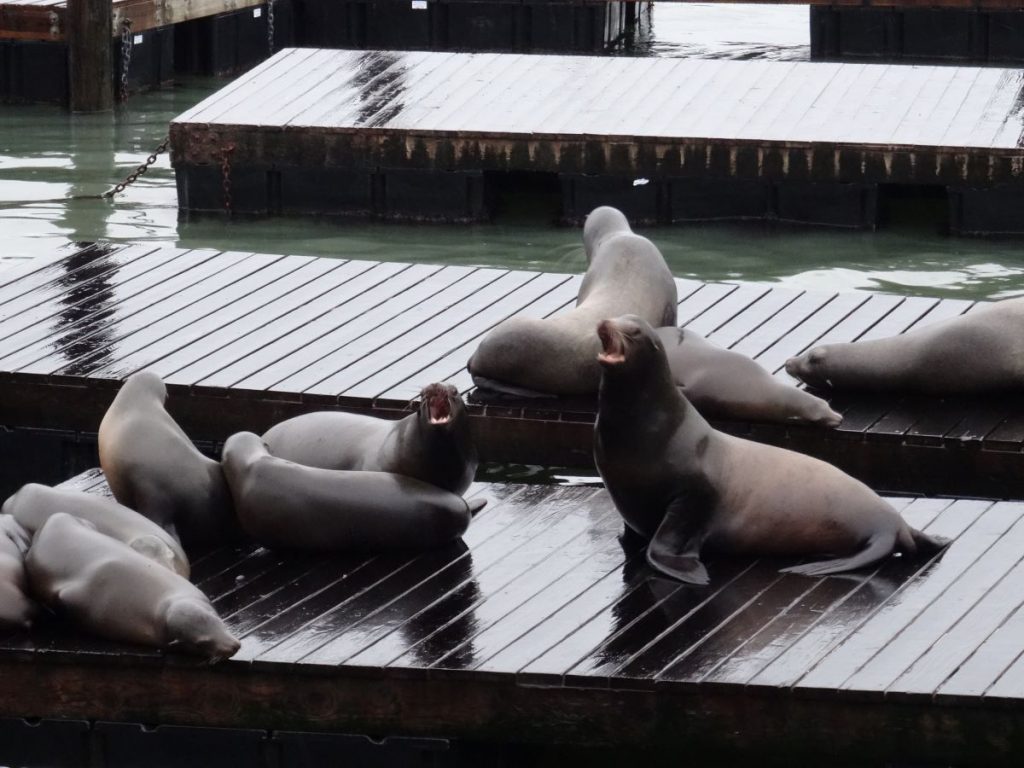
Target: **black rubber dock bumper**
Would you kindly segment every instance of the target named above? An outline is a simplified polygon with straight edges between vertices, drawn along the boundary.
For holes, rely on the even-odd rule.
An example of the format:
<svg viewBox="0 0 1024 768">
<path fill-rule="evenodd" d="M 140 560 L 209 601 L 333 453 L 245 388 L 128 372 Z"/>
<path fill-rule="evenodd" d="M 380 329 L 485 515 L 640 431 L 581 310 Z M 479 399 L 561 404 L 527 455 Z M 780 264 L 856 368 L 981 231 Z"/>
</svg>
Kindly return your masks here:
<svg viewBox="0 0 1024 768">
<path fill-rule="evenodd" d="M 959 234 L 1023 234 L 1017 203 L 1024 193 L 1024 157 L 1017 143 L 1024 129 L 1019 103 L 1024 95 L 1019 71 L 982 67 L 918 67 L 860 64 L 652 59 L 514 54 L 287 49 L 175 119 L 169 128 L 181 213 L 305 214 L 453 221 L 486 220 L 507 190 L 537 182 L 561 197 L 560 219 L 578 222 L 598 204 L 617 205 L 637 224 L 724 219 L 761 219 L 871 229 L 884 220 L 886 201 L 916 195 L 936 201 L 943 227 Z"/>
<path fill-rule="evenodd" d="M 305 45 L 332 48 L 549 52 L 601 52 L 618 43 L 635 21 L 636 3 L 604 0 L 298 0 L 296 11 L 297 38 Z"/>
<path fill-rule="evenodd" d="M 811 30 L 811 57 L 816 60 L 856 60 L 985 63 L 1018 65 L 1024 62 L 1024 10 L 995 8 L 861 7 L 815 5 L 810 8 Z"/>
</svg>

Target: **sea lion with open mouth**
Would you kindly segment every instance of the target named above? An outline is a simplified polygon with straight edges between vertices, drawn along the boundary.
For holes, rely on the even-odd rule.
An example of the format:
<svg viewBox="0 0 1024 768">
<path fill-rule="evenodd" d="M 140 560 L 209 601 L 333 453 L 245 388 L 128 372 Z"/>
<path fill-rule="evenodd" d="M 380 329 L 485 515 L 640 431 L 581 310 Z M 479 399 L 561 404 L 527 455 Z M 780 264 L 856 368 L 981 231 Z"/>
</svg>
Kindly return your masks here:
<svg viewBox="0 0 1024 768">
<path fill-rule="evenodd" d="M 397 421 L 336 411 L 311 412 L 279 423 L 267 431 L 262 437 L 271 455 L 311 467 L 334 469 L 392 472 L 427 482 L 457 494 L 463 493 L 473 480 L 478 462 L 465 405 L 456 388 L 450 384 L 434 383 L 423 388 L 417 411 Z"/>
<path fill-rule="evenodd" d="M 832 558 L 786 568 L 787 572 L 813 576 L 837 573 L 871 565 L 897 550 L 908 553 L 938 551 L 949 543 L 910 528 L 892 507 L 864 484 L 824 462 L 799 453 L 734 437 L 714 430 L 674 384 L 661 339 L 642 318 L 627 316 L 601 322 L 597 330 L 603 349 L 598 357 L 602 370 L 594 453 L 596 465 L 616 506 L 629 527 L 649 540 L 646 560 L 661 573 L 692 584 L 708 584 L 708 576 L 700 557 L 703 547 L 729 553 L 774 556 L 828 555 Z"/>
</svg>

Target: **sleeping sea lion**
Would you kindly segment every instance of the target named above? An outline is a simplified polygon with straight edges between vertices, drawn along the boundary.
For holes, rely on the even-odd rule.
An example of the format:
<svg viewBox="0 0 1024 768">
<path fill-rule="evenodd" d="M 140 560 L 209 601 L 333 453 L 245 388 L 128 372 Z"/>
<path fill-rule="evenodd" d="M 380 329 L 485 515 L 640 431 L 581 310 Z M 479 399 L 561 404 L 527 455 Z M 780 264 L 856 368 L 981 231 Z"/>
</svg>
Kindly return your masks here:
<svg viewBox="0 0 1024 768">
<path fill-rule="evenodd" d="M 180 544 L 171 534 L 149 519 L 109 498 L 95 494 L 58 489 L 35 483 L 30 483 L 23 486 L 3 503 L 2 512 L 13 516 L 31 536 L 35 534 L 54 513 L 63 512 L 88 521 L 100 532 L 119 540 L 187 579 L 190 572 L 188 559 Z"/>
<path fill-rule="evenodd" d="M 813 386 L 880 391 L 895 391 L 935 395 L 962 394 L 1024 389 L 1024 297 L 996 302 L 959 316 L 925 326 L 896 336 L 859 342 L 829 344 L 816 347 L 786 362 L 787 373 Z"/>
<path fill-rule="evenodd" d="M 470 500 L 416 479 L 388 472 L 336 470 L 304 466 L 271 455 L 258 435 L 244 432 L 233 435 L 225 443 L 222 461 L 242 529 L 265 546 L 328 551 L 376 551 L 396 549 L 425 549 L 445 545 L 459 538 L 484 501 Z"/>
<path fill-rule="evenodd" d="M 674 382 L 681 387 L 687 398 L 705 418 L 713 418 L 777 422 L 796 421 L 835 427 L 841 423 L 843 417 L 831 409 L 826 401 L 794 386 L 780 382 L 754 360 L 742 354 L 718 347 L 692 331 L 672 327 L 655 329 L 665 349 Z"/>
<path fill-rule="evenodd" d="M 875 563 L 896 549 L 903 552 L 936 552 L 948 543 L 910 528 L 888 504 L 862 483 L 822 461 L 795 452 L 734 437 L 714 430 L 677 388 L 670 372 L 662 340 L 642 318 L 628 316 L 601 322 L 597 330 L 603 349 L 599 359 L 602 370 L 594 450 L 595 462 L 616 507 L 629 527 L 649 540 L 646 560 L 658 571 L 691 584 L 706 584 L 709 578 L 699 556 L 704 547 L 730 553 L 775 556 L 829 555 L 833 558 L 783 569 L 788 572 L 815 576 L 851 570 Z"/>
<path fill-rule="evenodd" d="M 327 469 L 393 472 L 427 482 L 456 494 L 462 494 L 473 480 L 478 462 L 465 405 L 454 385 L 435 383 L 423 388 L 418 411 L 397 421 L 335 411 L 314 412 L 289 419 L 272 427 L 262 437 L 271 455 L 308 466 Z"/>
<path fill-rule="evenodd" d="M 185 579 L 141 554 L 122 542 L 101 533 L 89 522 L 65 513 L 58 513 L 51 516 L 37 533 L 26 556 L 26 566 L 31 592 L 38 599 L 88 631 L 113 640 L 180 649 L 213 661 L 230 657 L 239 649 L 239 642 L 231 635 L 205 595 Z"/>
<path fill-rule="evenodd" d="M 0 626 L 24 628 L 30 627 L 38 609 L 28 596 L 24 563 L 24 557 L 30 545 L 31 535 L 11 515 L 3 514 L 0 517 Z"/>
</svg>

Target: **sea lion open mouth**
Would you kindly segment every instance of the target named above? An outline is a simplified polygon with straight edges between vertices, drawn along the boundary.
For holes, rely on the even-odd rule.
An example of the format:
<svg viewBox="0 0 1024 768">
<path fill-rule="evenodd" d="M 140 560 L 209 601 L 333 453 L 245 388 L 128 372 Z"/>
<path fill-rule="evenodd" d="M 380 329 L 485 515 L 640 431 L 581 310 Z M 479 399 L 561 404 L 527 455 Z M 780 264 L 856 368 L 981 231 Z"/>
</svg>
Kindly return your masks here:
<svg viewBox="0 0 1024 768">
<path fill-rule="evenodd" d="M 597 331 L 603 346 L 603 351 L 597 358 L 599 362 L 605 365 L 619 365 L 625 362 L 625 339 L 623 333 L 612 320 L 604 320 L 598 326 Z"/>
<path fill-rule="evenodd" d="M 442 425 L 450 423 L 454 418 L 451 399 L 454 393 L 454 388 L 450 388 L 443 385 L 432 384 L 422 390 L 421 397 L 427 409 L 428 422 L 432 425 Z"/>
</svg>

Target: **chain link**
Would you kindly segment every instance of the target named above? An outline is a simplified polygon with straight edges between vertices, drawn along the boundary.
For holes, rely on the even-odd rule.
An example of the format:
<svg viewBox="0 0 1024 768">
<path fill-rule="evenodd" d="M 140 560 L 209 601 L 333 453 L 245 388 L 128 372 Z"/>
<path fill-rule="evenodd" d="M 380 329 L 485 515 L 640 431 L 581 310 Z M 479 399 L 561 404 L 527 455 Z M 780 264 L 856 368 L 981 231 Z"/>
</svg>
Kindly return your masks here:
<svg viewBox="0 0 1024 768">
<path fill-rule="evenodd" d="M 134 183 L 140 176 L 144 175 L 157 159 L 159 155 L 167 150 L 169 143 L 169 136 L 167 136 L 137 169 L 128 175 L 124 180 L 102 194 L 101 198 L 111 198 L 115 195 L 120 193 L 128 186 Z"/>
<path fill-rule="evenodd" d="M 275 19 L 274 12 L 274 8 L 275 0 L 267 0 L 267 31 L 268 55 L 273 55 L 274 51 L 274 46 L 275 28 L 274 23 Z"/>
<path fill-rule="evenodd" d="M 123 103 L 128 101 L 128 77 L 133 48 L 132 21 L 126 18 L 122 21 L 121 36 L 121 63 L 120 86 L 120 101 Z"/>
<path fill-rule="evenodd" d="M 231 170 L 230 158 L 235 149 L 234 143 L 226 145 L 222 151 L 221 169 L 222 175 L 223 204 L 226 213 L 231 214 L 232 211 Z"/>
</svg>

